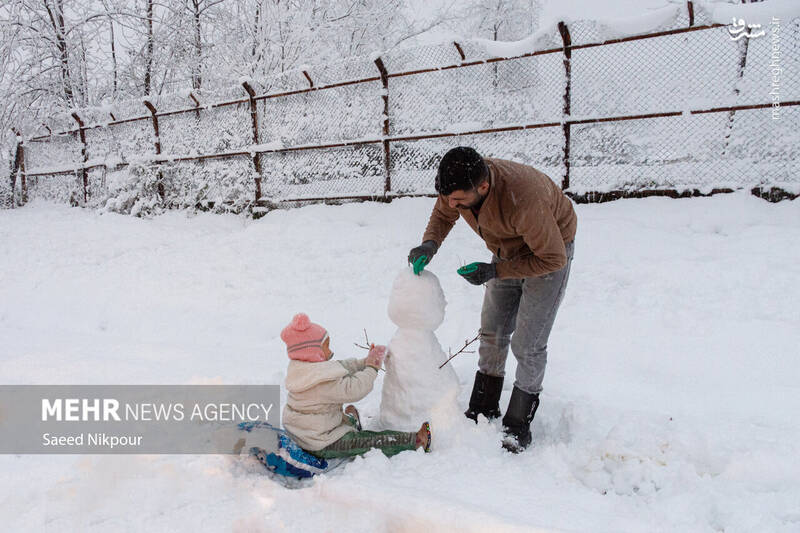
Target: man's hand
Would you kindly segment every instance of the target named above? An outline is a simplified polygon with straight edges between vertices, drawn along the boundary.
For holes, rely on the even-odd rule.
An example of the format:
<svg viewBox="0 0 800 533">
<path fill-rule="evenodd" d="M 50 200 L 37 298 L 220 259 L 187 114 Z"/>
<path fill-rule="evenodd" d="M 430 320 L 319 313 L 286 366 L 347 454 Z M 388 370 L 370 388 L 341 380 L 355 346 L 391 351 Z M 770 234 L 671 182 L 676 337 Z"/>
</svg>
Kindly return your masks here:
<svg viewBox="0 0 800 533">
<path fill-rule="evenodd" d="M 469 282 L 474 285 L 481 285 L 496 277 L 496 266 L 492 263 L 474 262 L 458 269 L 457 273 L 463 277 Z"/>
<path fill-rule="evenodd" d="M 438 246 L 436 242 L 432 240 L 424 241 L 421 245 L 410 250 L 408 258 L 408 262 L 413 266 L 413 271 L 415 275 L 419 275 L 424 268 L 430 261 L 435 254 L 438 248 Z"/>
</svg>

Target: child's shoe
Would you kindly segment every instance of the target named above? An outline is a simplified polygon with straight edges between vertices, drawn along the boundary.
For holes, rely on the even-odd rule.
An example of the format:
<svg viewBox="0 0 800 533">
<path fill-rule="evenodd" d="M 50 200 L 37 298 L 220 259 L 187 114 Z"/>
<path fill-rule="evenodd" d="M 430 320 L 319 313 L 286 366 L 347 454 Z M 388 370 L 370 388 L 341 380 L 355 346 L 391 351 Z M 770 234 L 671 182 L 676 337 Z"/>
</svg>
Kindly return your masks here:
<svg viewBox="0 0 800 533">
<path fill-rule="evenodd" d="M 427 421 L 422 424 L 420 429 L 417 433 L 416 444 L 418 448 L 422 447 L 426 453 L 430 452 L 431 442 L 431 434 L 430 425 Z"/>
<path fill-rule="evenodd" d="M 358 431 L 362 431 L 362 427 L 359 413 L 357 409 L 354 405 L 349 405 L 344 409 L 344 413 L 352 418 L 355 422 L 355 426 Z"/>
</svg>

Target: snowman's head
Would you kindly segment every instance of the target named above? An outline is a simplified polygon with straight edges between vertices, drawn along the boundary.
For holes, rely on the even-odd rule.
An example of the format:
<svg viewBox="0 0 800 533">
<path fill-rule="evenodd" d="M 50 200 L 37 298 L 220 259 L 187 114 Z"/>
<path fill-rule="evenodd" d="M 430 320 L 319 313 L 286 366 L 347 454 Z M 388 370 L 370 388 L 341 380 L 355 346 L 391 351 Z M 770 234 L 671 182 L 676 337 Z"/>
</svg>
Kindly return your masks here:
<svg viewBox="0 0 800 533">
<path fill-rule="evenodd" d="M 443 322 L 446 303 L 444 294 L 437 276 L 424 269 L 419 275 L 415 275 L 410 267 L 401 270 L 396 277 L 392 287 L 388 308 L 388 314 L 393 323 L 402 328 L 420 329 L 433 331 Z"/>
</svg>

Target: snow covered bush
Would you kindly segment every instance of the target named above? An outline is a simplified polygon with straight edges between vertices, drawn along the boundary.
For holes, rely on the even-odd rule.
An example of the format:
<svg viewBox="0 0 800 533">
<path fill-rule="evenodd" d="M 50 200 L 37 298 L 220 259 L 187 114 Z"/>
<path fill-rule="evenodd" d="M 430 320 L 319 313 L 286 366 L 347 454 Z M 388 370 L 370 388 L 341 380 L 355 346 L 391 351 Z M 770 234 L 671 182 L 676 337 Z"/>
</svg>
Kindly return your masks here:
<svg viewBox="0 0 800 533">
<path fill-rule="evenodd" d="M 144 164 L 134 163 L 121 170 L 109 173 L 107 181 L 107 191 L 108 197 L 102 210 L 141 217 L 149 217 L 162 212 L 164 206 L 159 194 L 158 168 Z"/>
<path fill-rule="evenodd" d="M 133 163 L 119 170 L 108 172 L 105 178 L 105 188 L 102 182 L 96 183 L 94 204 L 104 206 L 102 210 L 142 217 L 147 217 L 161 213 L 166 209 L 197 209 L 241 213 L 251 208 L 255 194 L 255 175 L 250 159 L 234 160 L 217 160 L 175 163 L 156 165 L 141 163 Z"/>
<path fill-rule="evenodd" d="M 0 208 L 8 208 L 12 207 L 13 199 L 13 194 L 11 180 L 11 174 L 4 176 L 0 180 Z"/>
<path fill-rule="evenodd" d="M 161 169 L 165 195 L 165 205 L 169 208 L 209 209 L 218 212 L 243 212 L 251 206 L 255 197 L 255 173 L 251 159 L 241 157 L 236 159 L 192 161 L 162 165 Z"/>
</svg>

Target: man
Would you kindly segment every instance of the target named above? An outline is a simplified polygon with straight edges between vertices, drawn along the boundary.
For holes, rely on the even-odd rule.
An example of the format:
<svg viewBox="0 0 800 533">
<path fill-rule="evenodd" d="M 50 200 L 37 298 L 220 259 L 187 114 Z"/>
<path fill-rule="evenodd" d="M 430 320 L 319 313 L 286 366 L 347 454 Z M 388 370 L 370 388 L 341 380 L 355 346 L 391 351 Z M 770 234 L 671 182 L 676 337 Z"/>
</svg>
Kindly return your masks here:
<svg viewBox="0 0 800 533">
<path fill-rule="evenodd" d="M 438 196 L 420 246 L 411 250 L 408 259 L 417 275 L 433 257 L 460 215 L 482 239 L 493 254 L 492 263 L 475 262 L 460 268 L 457 272 L 473 285 L 487 284 L 481 316 L 479 362 L 466 416 L 476 421 L 479 414 L 492 418 L 500 417 L 499 402 L 509 344 L 518 363 L 515 383 L 503 422 L 504 448 L 517 453 L 527 448 L 532 439 L 530 426 L 538 406 L 547 358 L 547 341 L 567 284 L 573 255 L 577 220 L 571 201 L 549 177 L 532 167 L 502 159 L 482 158 L 473 148 L 459 147 L 448 151 L 440 162 L 435 185 Z"/>
</svg>

